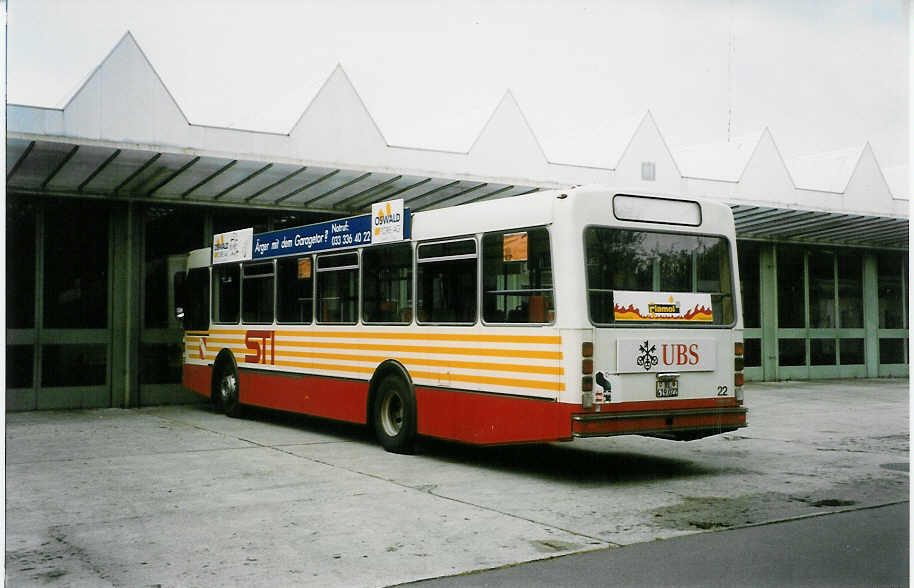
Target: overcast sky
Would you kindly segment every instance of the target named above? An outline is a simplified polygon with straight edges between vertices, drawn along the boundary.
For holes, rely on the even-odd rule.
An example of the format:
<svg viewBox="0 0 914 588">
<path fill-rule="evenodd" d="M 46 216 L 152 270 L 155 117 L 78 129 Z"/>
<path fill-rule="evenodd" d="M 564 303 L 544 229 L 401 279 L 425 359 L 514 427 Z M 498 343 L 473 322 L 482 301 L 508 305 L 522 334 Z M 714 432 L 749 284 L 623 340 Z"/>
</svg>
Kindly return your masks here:
<svg viewBox="0 0 914 588">
<path fill-rule="evenodd" d="M 863 0 L 521 1 L 270 1 L 196 0 L 119 1 L 9 0 L 8 101 L 23 104 L 60 107 L 129 29 L 191 122 L 287 133 L 338 62 L 342 64 L 390 145 L 466 151 L 504 94 L 510 88 L 551 161 L 597 161 L 619 138 L 607 136 L 624 121 L 650 110 L 672 147 L 718 142 L 769 127 L 785 158 L 864 145 L 869 140 L 882 167 L 900 166 L 908 161 L 909 28 L 910 8 L 906 0 Z"/>
</svg>

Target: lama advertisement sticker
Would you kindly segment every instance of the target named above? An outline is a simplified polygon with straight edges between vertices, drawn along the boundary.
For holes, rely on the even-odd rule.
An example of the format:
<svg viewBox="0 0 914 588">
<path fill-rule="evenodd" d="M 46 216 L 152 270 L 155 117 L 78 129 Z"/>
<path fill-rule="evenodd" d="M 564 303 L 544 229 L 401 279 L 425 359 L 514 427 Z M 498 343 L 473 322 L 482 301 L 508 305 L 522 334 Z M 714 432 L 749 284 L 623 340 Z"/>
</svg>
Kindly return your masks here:
<svg viewBox="0 0 914 588">
<path fill-rule="evenodd" d="M 649 321 L 689 322 L 713 322 L 713 316 L 711 294 L 707 293 L 681 292 L 652 292 L 613 290 L 614 308 L 614 318 L 616 322 L 628 321 L 632 322 Z"/>
</svg>

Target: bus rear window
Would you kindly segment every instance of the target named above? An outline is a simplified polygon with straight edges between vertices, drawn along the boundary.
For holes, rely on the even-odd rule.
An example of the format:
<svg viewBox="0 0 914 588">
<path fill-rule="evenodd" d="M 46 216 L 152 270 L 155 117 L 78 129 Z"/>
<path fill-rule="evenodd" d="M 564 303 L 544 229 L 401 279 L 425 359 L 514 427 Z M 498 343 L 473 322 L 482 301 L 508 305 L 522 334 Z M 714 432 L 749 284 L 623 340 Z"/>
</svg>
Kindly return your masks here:
<svg viewBox="0 0 914 588">
<path fill-rule="evenodd" d="M 712 319 L 698 324 L 729 325 L 734 321 L 730 250 L 726 239 L 721 237 L 642 231 L 601 227 L 587 227 L 584 232 L 588 303 L 591 321 L 595 324 L 633 324 L 627 320 L 623 323 L 617 316 L 614 291 L 635 292 L 694 293 L 709 295 L 712 306 Z M 655 325 L 661 322 L 670 326 L 697 324 L 692 321 L 675 321 L 656 319 L 645 322 Z"/>
</svg>

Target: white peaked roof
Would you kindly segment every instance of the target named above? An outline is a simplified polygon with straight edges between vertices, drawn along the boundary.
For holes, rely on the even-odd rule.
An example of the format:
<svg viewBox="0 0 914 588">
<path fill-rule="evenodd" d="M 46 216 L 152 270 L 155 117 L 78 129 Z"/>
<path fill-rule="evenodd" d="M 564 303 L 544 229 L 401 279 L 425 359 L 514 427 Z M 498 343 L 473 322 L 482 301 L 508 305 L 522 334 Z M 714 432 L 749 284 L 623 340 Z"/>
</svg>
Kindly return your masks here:
<svg viewBox="0 0 914 588">
<path fill-rule="evenodd" d="M 379 200 L 402 197 L 413 211 L 583 184 L 640 185 L 649 191 L 682 193 L 718 199 L 732 205 L 739 235 L 750 238 L 890 246 L 907 245 L 908 191 L 893 194 L 890 185 L 904 187 L 907 168 L 882 171 L 871 147 L 784 161 L 769 129 L 720 144 L 670 150 L 652 112 L 595 126 L 579 145 L 598 145 L 592 153 L 569 147 L 551 161 L 510 89 L 504 95 L 466 153 L 390 145 L 341 66 L 336 67 L 287 134 L 199 125 L 189 121 L 133 37 L 128 31 L 61 109 L 8 104 L 7 189 L 21 194 L 55 194 L 107 199 L 197 203 L 352 214 Z"/>
</svg>

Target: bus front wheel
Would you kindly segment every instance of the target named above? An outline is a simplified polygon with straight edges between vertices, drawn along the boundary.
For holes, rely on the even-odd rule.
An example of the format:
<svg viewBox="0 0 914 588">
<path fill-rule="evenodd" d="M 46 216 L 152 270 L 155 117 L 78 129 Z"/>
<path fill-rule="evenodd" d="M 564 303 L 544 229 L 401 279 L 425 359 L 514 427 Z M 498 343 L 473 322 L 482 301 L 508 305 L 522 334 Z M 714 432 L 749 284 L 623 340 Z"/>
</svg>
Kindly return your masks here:
<svg viewBox="0 0 914 588">
<path fill-rule="evenodd" d="M 239 382 L 237 372 L 233 364 L 227 361 L 222 363 L 217 376 L 216 385 L 217 402 L 227 416 L 234 417 L 240 417 L 242 409 L 239 398 Z"/>
<path fill-rule="evenodd" d="M 404 454 L 412 453 L 414 449 L 416 433 L 416 408 L 414 395 L 409 387 L 399 377 L 391 375 L 386 377 L 381 383 L 374 397 L 372 416 L 373 427 L 380 443 L 387 451 Z"/>
</svg>

